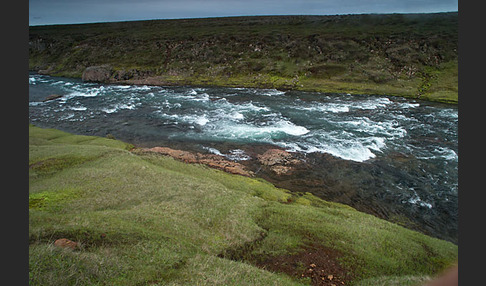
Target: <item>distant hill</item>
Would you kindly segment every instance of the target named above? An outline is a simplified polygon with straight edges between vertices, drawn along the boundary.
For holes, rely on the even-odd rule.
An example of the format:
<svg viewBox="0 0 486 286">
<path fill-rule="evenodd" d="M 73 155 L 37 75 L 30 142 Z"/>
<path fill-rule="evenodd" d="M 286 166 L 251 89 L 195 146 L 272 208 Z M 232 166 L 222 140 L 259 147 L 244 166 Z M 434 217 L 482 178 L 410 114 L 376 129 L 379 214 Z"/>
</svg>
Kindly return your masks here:
<svg viewBox="0 0 486 286">
<path fill-rule="evenodd" d="M 239 86 L 336 92 L 397 95 L 453 103 L 458 102 L 458 12 L 426 14 L 378 14 L 315 16 L 268 16 L 162 20 L 66 25 L 31 26 L 29 30 L 29 69 L 47 74 L 80 78 L 88 67 L 98 67 L 97 77 L 90 79 L 106 82 L 121 82 L 135 84 Z"/>
</svg>

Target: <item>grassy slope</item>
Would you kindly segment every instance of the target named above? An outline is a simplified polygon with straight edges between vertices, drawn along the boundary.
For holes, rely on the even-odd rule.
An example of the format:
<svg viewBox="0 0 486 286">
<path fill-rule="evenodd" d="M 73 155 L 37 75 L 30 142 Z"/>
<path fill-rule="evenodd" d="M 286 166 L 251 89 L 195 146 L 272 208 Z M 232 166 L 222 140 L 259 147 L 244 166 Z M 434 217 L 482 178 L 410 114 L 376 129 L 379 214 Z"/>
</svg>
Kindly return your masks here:
<svg viewBox="0 0 486 286">
<path fill-rule="evenodd" d="M 44 129 L 29 126 L 29 223 L 30 249 L 29 262 L 30 285 L 300 285 L 310 282 L 258 269 L 251 263 L 270 256 L 289 254 L 308 244 L 318 244 L 337 249 L 343 253 L 340 263 L 356 274 L 355 285 L 373 285 L 373 281 L 380 281 L 381 285 L 405 285 L 414 281 L 421 281 L 437 273 L 458 259 L 457 246 L 448 242 L 439 240 L 357 211 L 347 206 L 324 201 L 309 194 L 292 194 L 261 180 L 232 175 L 202 166 L 184 164 L 167 157 L 136 151 L 126 151 L 133 146 L 116 140 L 89 136 L 73 135 L 52 129 Z M 75 251 L 61 250 L 52 245 L 57 238 L 66 238 L 82 243 L 81 249 Z M 239 254 L 240 260 L 222 259 L 228 251 Z"/>
<path fill-rule="evenodd" d="M 153 82 L 159 84 L 183 84 L 283 88 L 333 92 L 400 95 L 444 102 L 458 103 L 457 71 L 458 13 L 441 13 L 435 14 L 346 15 L 330 16 L 280 16 L 166 20 L 72 25 L 30 26 L 29 68 L 33 70 L 48 70 L 49 74 L 80 77 L 87 66 L 110 65 L 113 69 L 112 80 L 134 82 L 151 77 Z"/>
</svg>

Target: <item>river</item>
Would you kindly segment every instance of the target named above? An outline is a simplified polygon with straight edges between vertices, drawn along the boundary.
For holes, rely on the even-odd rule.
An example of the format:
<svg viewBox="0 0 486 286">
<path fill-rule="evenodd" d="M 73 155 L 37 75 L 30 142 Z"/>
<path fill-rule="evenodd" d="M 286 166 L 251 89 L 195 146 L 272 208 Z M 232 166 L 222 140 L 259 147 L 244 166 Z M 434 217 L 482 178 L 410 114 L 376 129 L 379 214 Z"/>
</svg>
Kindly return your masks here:
<svg viewBox="0 0 486 286">
<path fill-rule="evenodd" d="M 29 73 L 29 122 L 37 126 L 55 128 L 77 134 L 104 136 L 110 134 L 119 139 L 141 147 L 166 146 L 201 152 L 220 154 L 249 166 L 259 149 L 277 146 L 297 155 L 314 167 L 296 171 L 290 176 L 275 176 L 265 171 L 258 175 L 277 185 L 295 191 L 307 191 L 327 200 L 345 203 L 358 209 L 423 232 L 430 235 L 458 243 L 458 108 L 454 106 L 395 97 L 366 95 L 334 94 L 266 89 L 209 87 L 175 87 L 84 83 L 79 79 L 55 77 Z M 43 101 L 50 94 L 58 94 L 63 96 L 55 100 Z"/>
</svg>

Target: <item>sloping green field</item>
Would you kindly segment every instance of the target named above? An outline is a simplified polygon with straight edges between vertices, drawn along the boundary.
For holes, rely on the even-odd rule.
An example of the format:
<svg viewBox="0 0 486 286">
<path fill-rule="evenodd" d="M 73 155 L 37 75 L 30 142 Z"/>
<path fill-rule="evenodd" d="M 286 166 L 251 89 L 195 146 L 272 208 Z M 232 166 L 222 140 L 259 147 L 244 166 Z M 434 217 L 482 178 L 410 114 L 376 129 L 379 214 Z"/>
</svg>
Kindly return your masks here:
<svg viewBox="0 0 486 286">
<path fill-rule="evenodd" d="M 337 250 L 341 255 L 335 259 L 354 279 L 348 285 L 377 285 L 410 285 L 427 280 L 457 261 L 459 248 L 452 243 L 432 238 L 355 210 L 348 206 L 324 201 L 309 194 L 297 194 L 278 188 L 262 180 L 233 175 L 199 165 L 184 164 L 171 158 L 141 151 L 128 144 L 112 139 L 89 136 L 74 135 L 52 129 L 43 129 L 30 125 L 29 130 L 29 285 L 309 285 L 311 280 L 272 272 L 254 266 L 273 257 L 296 254 L 310 244 Z M 54 240 L 65 237 L 80 244 L 76 250 L 54 247 Z"/>
</svg>

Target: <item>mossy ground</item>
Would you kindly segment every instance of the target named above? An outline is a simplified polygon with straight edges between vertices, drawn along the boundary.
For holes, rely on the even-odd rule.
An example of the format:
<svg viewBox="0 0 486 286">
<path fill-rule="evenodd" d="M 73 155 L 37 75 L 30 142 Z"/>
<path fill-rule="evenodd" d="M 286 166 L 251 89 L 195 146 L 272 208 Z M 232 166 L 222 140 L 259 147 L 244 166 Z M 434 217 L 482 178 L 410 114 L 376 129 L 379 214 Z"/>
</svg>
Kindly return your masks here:
<svg viewBox="0 0 486 286">
<path fill-rule="evenodd" d="M 336 250 L 343 254 L 337 262 L 354 275 L 354 283 L 385 280 L 406 281 L 432 277 L 458 259 L 457 245 L 421 234 L 355 210 L 348 206 L 324 201 L 310 194 L 295 194 L 259 179 L 232 175 L 200 165 L 185 164 L 167 157 L 136 151 L 131 145 L 117 140 L 88 136 L 73 135 L 56 130 L 29 126 L 29 279 L 30 285 L 305 285 L 311 281 L 264 270 L 256 267 L 258 261 L 277 256 L 294 254 L 309 245 L 319 245 Z M 56 248 L 52 243 L 58 238 L 66 238 L 80 243 L 80 248 L 74 251 Z"/>
<path fill-rule="evenodd" d="M 34 26 L 29 28 L 29 69 L 46 71 L 52 75 L 79 77 L 88 66 L 109 65 L 113 72 L 110 80 L 134 82 L 153 77 L 158 79 L 154 84 L 236 86 L 241 87 L 260 87 L 328 92 L 395 95 L 449 103 L 458 103 L 458 88 L 457 83 L 458 13 L 435 13 L 429 14 L 338 15 L 330 16 L 280 16 L 163 20 L 75 25 Z"/>
</svg>

